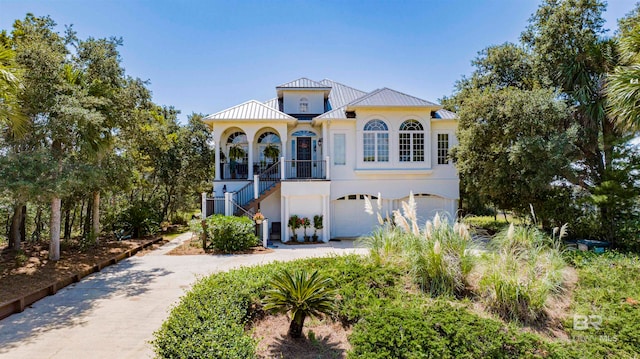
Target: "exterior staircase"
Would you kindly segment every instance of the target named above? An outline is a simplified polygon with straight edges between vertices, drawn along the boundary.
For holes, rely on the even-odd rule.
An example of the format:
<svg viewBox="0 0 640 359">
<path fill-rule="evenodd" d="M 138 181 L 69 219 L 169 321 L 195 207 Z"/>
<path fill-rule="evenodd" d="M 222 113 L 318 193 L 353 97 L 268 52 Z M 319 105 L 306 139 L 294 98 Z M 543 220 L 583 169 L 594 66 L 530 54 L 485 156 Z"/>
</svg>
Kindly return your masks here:
<svg viewBox="0 0 640 359">
<path fill-rule="evenodd" d="M 279 189 L 281 185 L 280 180 L 280 162 L 276 162 L 258 176 L 258 198 L 255 198 L 254 182 L 249 183 L 237 191 L 234 210 L 234 214 L 239 216 L 246 215 L 252 217 L 257 211 L 259 203 L 271 194 Z"/>
</svg>

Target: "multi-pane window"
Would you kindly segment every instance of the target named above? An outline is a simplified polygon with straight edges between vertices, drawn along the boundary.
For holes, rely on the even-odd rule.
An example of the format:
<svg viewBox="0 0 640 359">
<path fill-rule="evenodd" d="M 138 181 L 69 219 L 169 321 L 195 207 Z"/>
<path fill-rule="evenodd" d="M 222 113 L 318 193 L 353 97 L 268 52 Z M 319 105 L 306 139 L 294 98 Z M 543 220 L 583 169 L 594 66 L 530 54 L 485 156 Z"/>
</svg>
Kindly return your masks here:
<svg viewBox="0 0 640 359">
<path fill-rule="evenodd" d="M 423 126 L 416 120 L 407 120 L 400 125 L 399 140 L 399 162 L 424 162 L 424 133 Z"/>
<path fill-rule="evenodd" d="M 437 164 L 449 164 L 449 158 L 448 154 L 449 146 L 449 135 L 445 133 L 438 133 L 437 136 Z"/>
<path fill-rule="evenodd" d="M 309 102 L 307 98 L 304 97 L 300 99 L 299 106 L 299 112 L 301 113 L 305 113 L 309 111 Z"/>
<path fill-rule="evenodd" d="M 387 125 L 383 121 L 375 119 L 377 120 L 372 120 L 366 123 L 364 127 L 363 142 L 363 160 L 366 162 L 389 162 L 389 134 Z"/>
</svg>

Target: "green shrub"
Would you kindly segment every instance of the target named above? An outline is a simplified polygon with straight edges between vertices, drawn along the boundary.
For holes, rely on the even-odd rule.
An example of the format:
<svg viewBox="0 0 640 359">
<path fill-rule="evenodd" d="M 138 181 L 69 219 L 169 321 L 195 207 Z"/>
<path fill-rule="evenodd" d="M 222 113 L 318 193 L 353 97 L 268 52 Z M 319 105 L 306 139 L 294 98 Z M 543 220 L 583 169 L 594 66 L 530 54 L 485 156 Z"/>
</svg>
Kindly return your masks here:
<svg viewBox="0 0 640 359">
<path fill-rule="evenodd" d="M 158 233 L 160 220 L 158 211 L 157 210 L 158 206 L 153 203 L 142 201 L 135 201 L 123 212 L 119 216 L 114 228 L 123 229 L 126 231 L 130 231 L 134 239 L 146 235 Z"/>
<path fill-rule="evenodd" d="M 388 307 L 366 316 L 354 326 L 353 332 L 349 339 L 353 349 L 348 354 L 348 358 L 495 358 L 544 357 L 539 354 L 545 350 L 546 344 L 540 339 L 530 334 L 520 333 L 494 320 L 481 318 L 469 312 L 465 309 L 452 306 L 446 303 L 438 302 L 430 306 L 408 305 L 404 307 Z"/>
<path fill-rule="evenodd" d="M 255 234 L 255 223 L 250 219 L 246 217 L 241 217 L 217 215 L 206 218 L 207 230 L 207 237 L 212 243 L 213 248 L 225 253 L 246 250 L 254 246 L 258 245 L 258 238 Z"/>
</svg>

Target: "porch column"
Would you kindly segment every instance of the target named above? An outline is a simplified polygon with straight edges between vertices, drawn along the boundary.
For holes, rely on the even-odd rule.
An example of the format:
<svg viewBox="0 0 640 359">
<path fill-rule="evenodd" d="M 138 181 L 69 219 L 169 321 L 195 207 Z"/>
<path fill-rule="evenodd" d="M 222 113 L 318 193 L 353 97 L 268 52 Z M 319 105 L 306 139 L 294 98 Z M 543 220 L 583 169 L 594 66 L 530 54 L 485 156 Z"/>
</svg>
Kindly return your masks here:
<svg viewBox="0 0 640 359">
<path fill-rule="evenodd" d="M 281 231 L 281 241 L 284 243 L 288 241 L 289 241 L 290 235 L 288 231 L 288 226 L 287 226 L 290 214 L 289 213 L 289 200 L 288 196 L 282 196 L 281 205 L 282 210 Z"/>
<path fill-rule="evenodd" d="M 285 157 L 283 156 L 284 157 L 280 157 L 280 168 L 281 172 L 280 176 L 281 181 L 284 181 L 286 178 L 286 173 L 285 175 L 286 168 Z"/>
<path fill-rule="evenodd" d="M 322 154 L 323 156 L 327 156 L 329 155 L 328 150 L 329 141 L 328 140 L 328 131 L 326 121 L 323 121 L 322 126 L 322 141 L 323 141 L 321 149 L 322 149 Z"/>
<path fill-rule="evenodd" d="M 254 164 L 253 154 L 254 146 L 253 141 L 253 137 L 251 138 L 250 139 L 247 135 L 248 149 L 248 175 L 247 179 L 252 181 L 253 177 L 253 162 Z"/>
<path fill-rule="evenodd" d="M 262 239 L 263 247 L 266 248 L 267 248 L 268 244 L 269 234 L 269 224 L 268 219 L 265 218 L 262 223 Z"/>
<path fill-rule="evenodd" d="M 331 179 L 330 172 L 330 158 L 331 157 L 327 156 L 325 158 L 325 164 L 326 174 L 325 172 L 326 178 L 327 180 Z"/>
<path fill-rule="evenodd" d="M 323 222 L 322 239 L 325 243 L 329 242 L 330 238 L 330 218 L 329 220 L 330 213 L 329 208 L 330 204 L 329 197 L 328 195 L 324 195 L 322 199 L 322 208 Z"/>
<path fill-rule="evenodd" d="M 287 158 L 287 154 L 286 156 L 288 145 L 288 141 L 286 135 L 286 131 L 284 137 L 280 139 L 281 141 L 281 157 L 282 157 L 286 159 Z"/>
<path fill-rule="evenodd" d="M 219 143 L 221 141 L 216 141 L 215 144 L 215 166 L 214 170 L 215 176 L 215 181 L 217 181 L 221 180 L 221 176 L 220 172 L 222 167 L 220 164 L 221 158 L 221 151 Z"/>
</svg>

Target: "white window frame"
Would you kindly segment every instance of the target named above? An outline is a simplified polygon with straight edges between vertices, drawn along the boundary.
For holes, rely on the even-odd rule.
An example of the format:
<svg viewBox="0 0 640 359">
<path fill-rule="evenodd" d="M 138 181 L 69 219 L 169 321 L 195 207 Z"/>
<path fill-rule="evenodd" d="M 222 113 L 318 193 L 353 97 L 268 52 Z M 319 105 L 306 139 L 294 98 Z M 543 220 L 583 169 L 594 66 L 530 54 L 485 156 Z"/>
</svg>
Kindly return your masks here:
<svg viewBox="0 0 640 359">
<path fill-rule="evenodd" d="M 362 161 L 366 163 L 376 162 L 381 163 L 388 163 L 390 158 L 390 136 L 388 128 L 389 128 L 385 121 L 378 119 L 373 119 L 364 124 L 363 131 L 362 147 L 363 151 L 362 156 Z M 368 125 L 372 128 L 367 129 Z"/>
<path fill-rule="evenodd" d="M 398 161 L 404 163 L 416 162 L 421 163 L 425 162 L 425 139 L 424 128 L 420 122 L 414 119 L 410 119 L 403 122 L 400 127 L 398 138 Z M 403 146 L 408 146 L 408 148 L 403 148 Z"/>
</svg>

